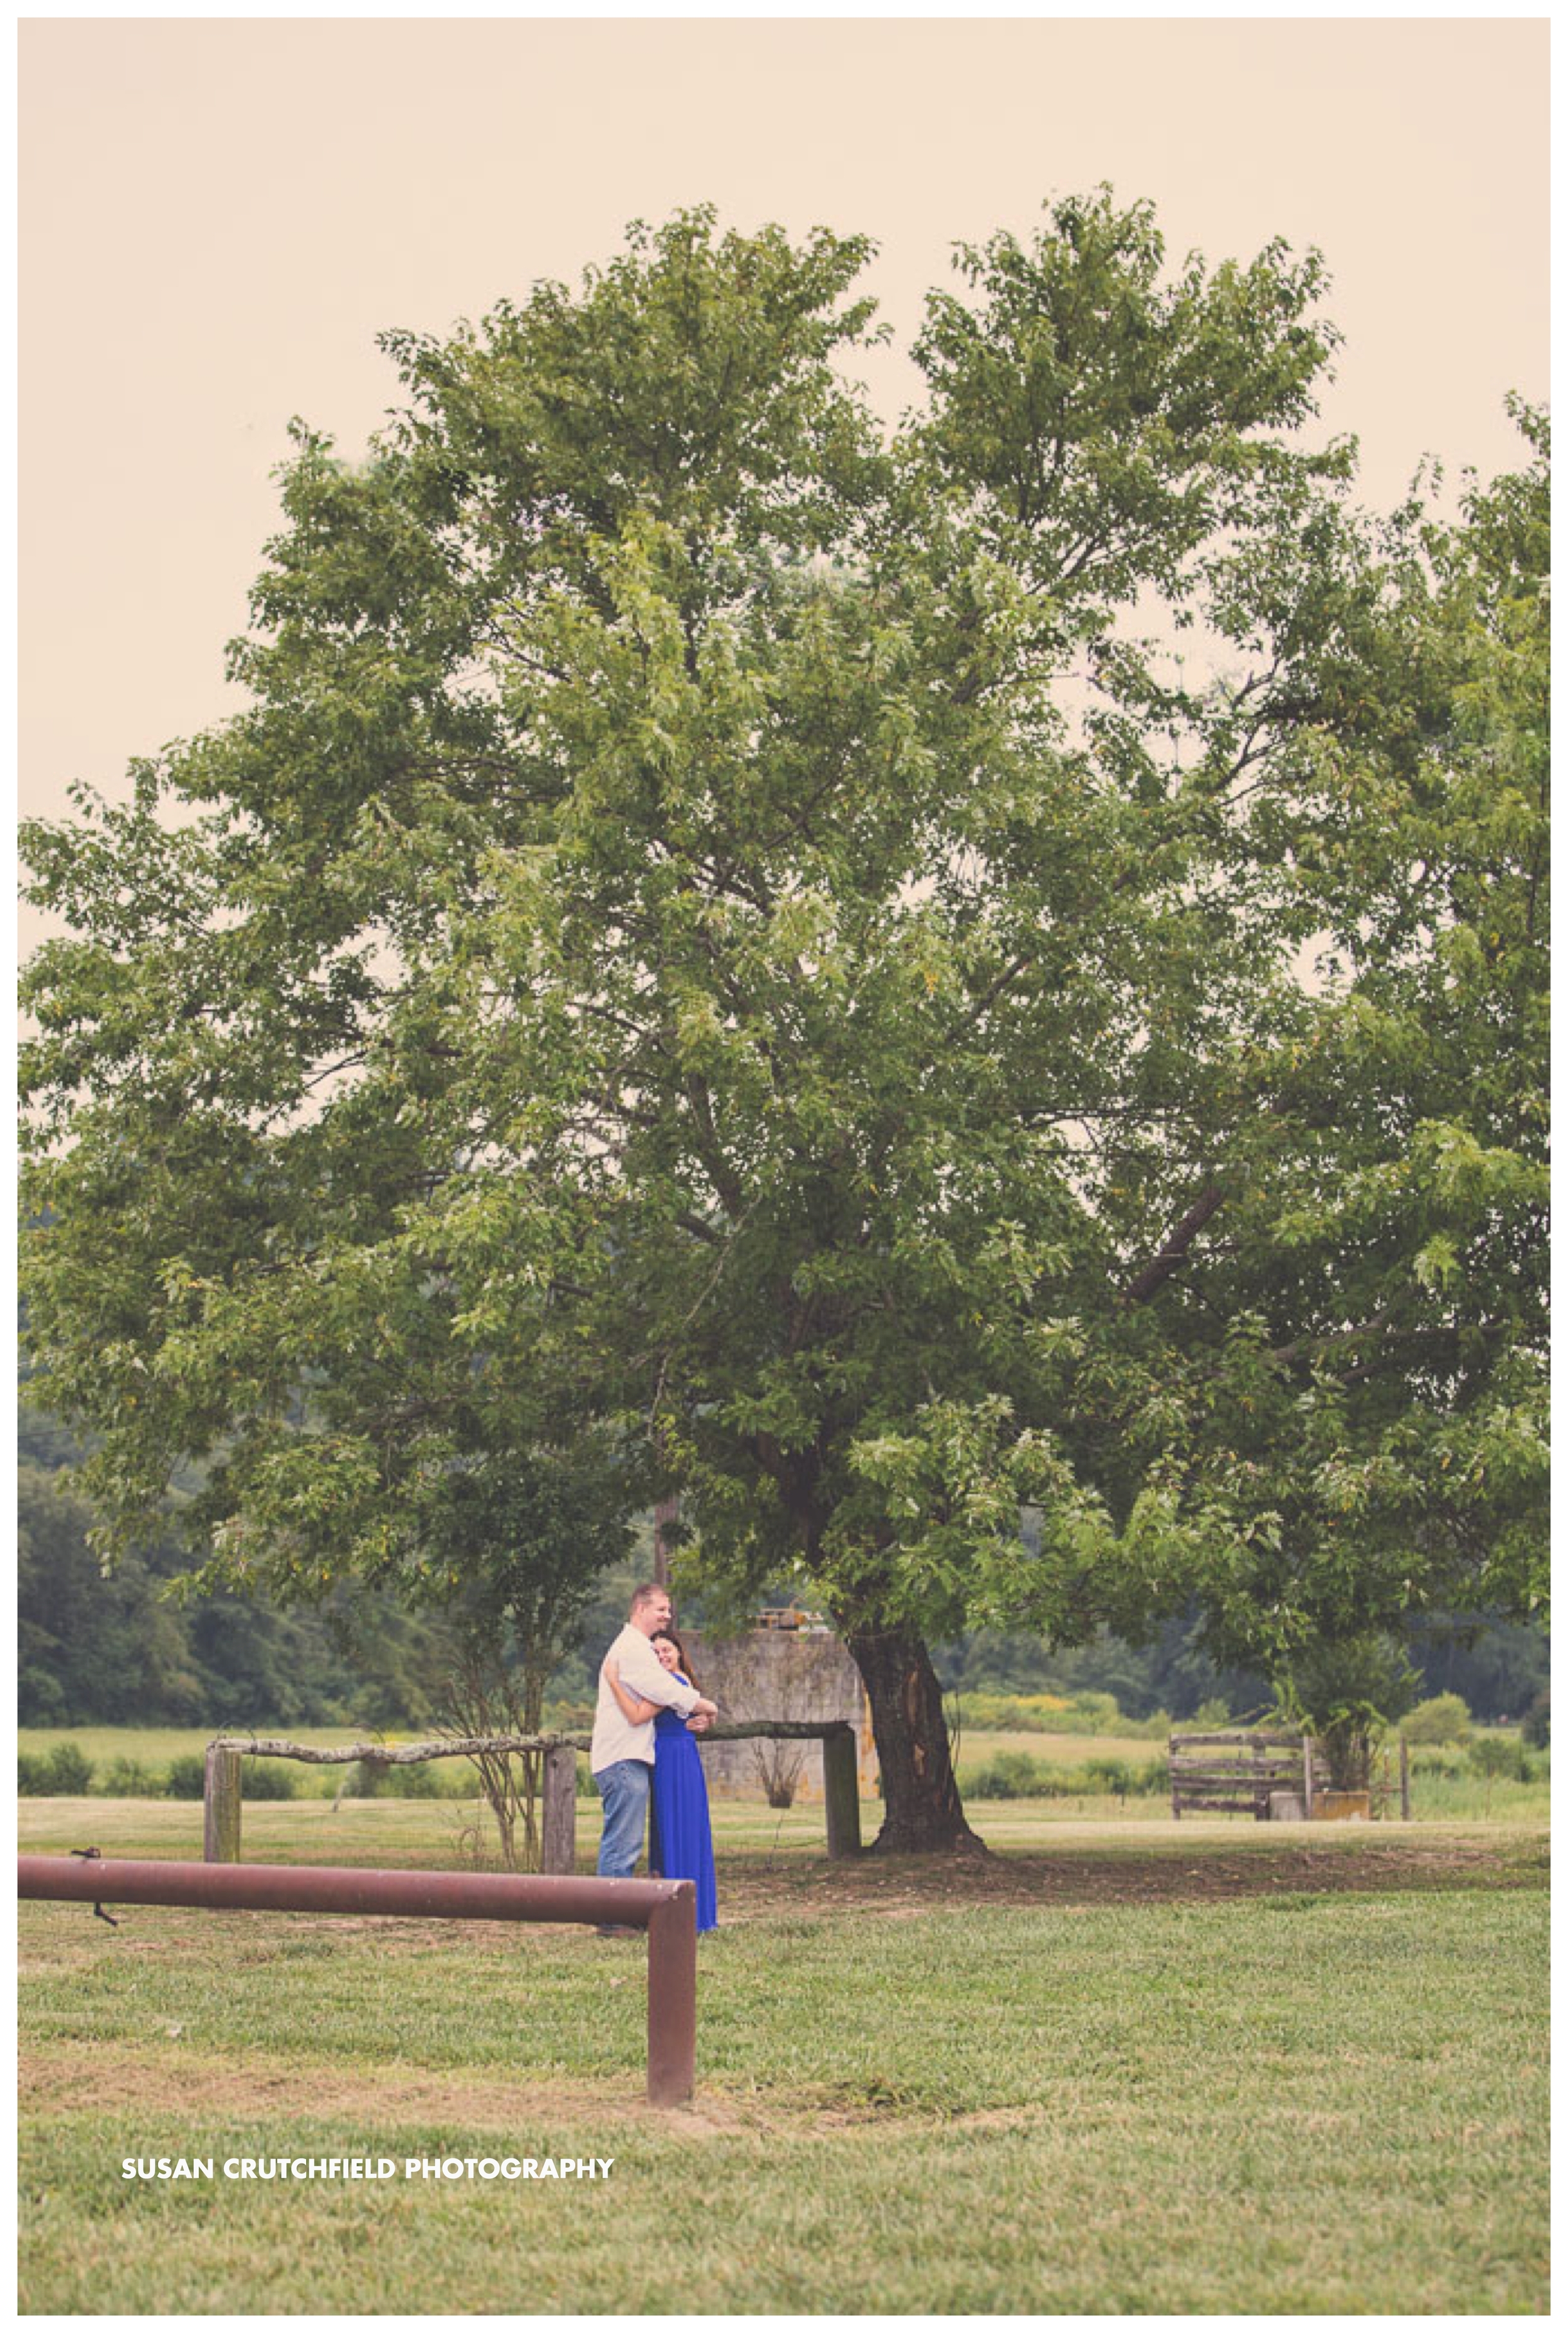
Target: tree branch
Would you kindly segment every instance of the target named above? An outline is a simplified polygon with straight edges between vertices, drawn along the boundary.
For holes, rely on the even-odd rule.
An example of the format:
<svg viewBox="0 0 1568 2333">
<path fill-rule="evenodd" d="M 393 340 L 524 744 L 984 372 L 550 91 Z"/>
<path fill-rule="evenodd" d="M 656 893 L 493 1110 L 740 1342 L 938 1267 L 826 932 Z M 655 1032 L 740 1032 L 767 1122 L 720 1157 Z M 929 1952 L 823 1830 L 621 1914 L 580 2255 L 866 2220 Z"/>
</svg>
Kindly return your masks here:
<svg viewBox="0 0 1568 2333">
<path fill-rule="evenodd" d="M 1221 1205 L 1227 1195 L 1226 1186 L 1218 1181 L 1210 1182 L 1155 1255 L 1123 1290 L 1119 1302 L 1126 1309 L 1146 1301 L 1157 1292 L 1180 1266 L 1196 1238 Z"/>
</svg>

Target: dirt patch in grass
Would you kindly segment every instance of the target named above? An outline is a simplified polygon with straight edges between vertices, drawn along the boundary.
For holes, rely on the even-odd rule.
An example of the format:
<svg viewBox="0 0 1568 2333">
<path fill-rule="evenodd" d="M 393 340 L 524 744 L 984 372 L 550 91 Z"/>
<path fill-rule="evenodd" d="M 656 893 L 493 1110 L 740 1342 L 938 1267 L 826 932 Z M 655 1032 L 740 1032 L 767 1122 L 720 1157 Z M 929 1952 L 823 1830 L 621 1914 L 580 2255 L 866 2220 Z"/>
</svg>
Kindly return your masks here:
<svg viewBox="0 0 1568 2333">
<path fill-rule="evenodd" d="M 1540 1839 L 1483 1841 L 1411 1838 L 1215 1848 L 1034 1853 L 1011 1850 L 986 1858 L 956 1857 L 936 1864 L 922 1858 L 863 1857 L 853 1863 L 747 1867 L 721 1878 L 722 1916 L 739 1921 L 777 1915 L 852 1910 L 900 1917 L 965 1903 L 1072 1911 L 1103 1905 L 1242 1899 L 1279 1895 L 1544 1887 L 1549 1884 L 1549 1849 Z"/>
<path fill-rule="evenodd" d="M 367 2147 L 387 2146 L 399 2128 L 414 2137 L 432 2126 L 495 2136 L 503 2152 L 563 2151 L 560 2141 L 574 2127 L 603 2127 L 608 2105 L 619 2115 L 625 2098 L 601 2083 L 476 2079 L 467 2069 L 445 2074 L 425 2069 L 313 2062 L 293 2069 L 234 2056 L 215 2059 L 118 2040 L 110 2049 L 100 2043 L 55 2042 L 24 2047 L 19 2068 L 19 2107 L 23 2117 L 79 2113 L 226 2117 L 244 2122 L 278 2112 L 314 2125 L 347 2121 L 365 2131 Z M 729 2101 L 707 2094 L 692 2107 L 661 2110 L 653 2127 L 672 2136 L 736 2136 L 816 2117 L 809 2101 L 782 2109 L 778 2101 Z"/>
<path fill-rule="evenodd" d="M 720 1922 L 725 1925 L 858 1914 L 908 1920 L 969 1903 L 1065 1913 L 1105 1906 L 1239 1900 L 1276 1896 L 1536 1887 L 1549 1885 L 1549 1845 L 1544 1831 L 1457 1836 L 1417 1826 L 1313 1837 L 1261 1826 L 1255 1837 L 1221 1841 L 1201 1832 L 1186 1840 L 1042 1849 L 1006 1847 L 993 1854 L 935 1858 L 863 1856 L 838 1863 L 817 1855 L 719 1854 Z M 563 1940 L 607 1963 L 645 1961 L 641 1937 L 606 1945 L 587 1926 L 372 1917 L 311 1913 L 258 1915 L 117 1907 L 117 1949 L 127 1954 L 211 1954 L 216 1930 L 239 1959 L 268 1959 L 279 1949 L 328 1952 L 351 1936 L 371 1937 L 382 1956 L 427 1956 L 431 1952 L 557 1954 Z M 73 1935 L 56 1925 L 48 1956 L 71 1947 L 89 1953 L 104 1940 L 85 1907 L 70 1906 Z M 30 1973 L 27 1935 L 24 1932 L 22 1973 Z"/>
</svg>

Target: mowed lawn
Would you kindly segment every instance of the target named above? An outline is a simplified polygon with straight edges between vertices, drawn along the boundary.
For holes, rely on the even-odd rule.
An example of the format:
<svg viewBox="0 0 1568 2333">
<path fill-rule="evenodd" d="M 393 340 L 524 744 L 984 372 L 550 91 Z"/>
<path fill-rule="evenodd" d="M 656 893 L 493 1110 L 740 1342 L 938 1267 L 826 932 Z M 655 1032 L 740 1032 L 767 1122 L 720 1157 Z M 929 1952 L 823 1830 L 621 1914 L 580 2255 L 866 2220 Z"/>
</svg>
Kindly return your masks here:
<svg viewBox="0 0 1568 2333">
<path fill-rule="evenodd" d="M 577 1930 L 128 1908 L 111 1931 L 82 1906 L 21 1906 L 21 2308 L 31 2314 L 1536 2313 L 1546 2308 L 1546 1857 L 1544 1827 L 1377 1826 L 1330 1838 L 1236 1822 L 1065 1824 L 1000 1804 L 975 1810 L 998 1851 L 987 1864 L 935 1875 L 915 1863 L 827 1864 L 816 1810 L 718 1809 L 722 1927 L 700 1944 L 697 2098 L 690 2109 L 656 2115 L 645 2107 L 645 1948 Z M 522 2156 L 613 2160 L 607 2182 L 127 2183 L 122 2156 Z M 246 1809 L 249 1858 L 450 1863 L 454 1809 L 435 1804 L 307 1802 Z M 20 1808 L 24 1848 L 182 1856 L 199 1853 L 199 1807 L 34 1800 Z"/>
</svg>

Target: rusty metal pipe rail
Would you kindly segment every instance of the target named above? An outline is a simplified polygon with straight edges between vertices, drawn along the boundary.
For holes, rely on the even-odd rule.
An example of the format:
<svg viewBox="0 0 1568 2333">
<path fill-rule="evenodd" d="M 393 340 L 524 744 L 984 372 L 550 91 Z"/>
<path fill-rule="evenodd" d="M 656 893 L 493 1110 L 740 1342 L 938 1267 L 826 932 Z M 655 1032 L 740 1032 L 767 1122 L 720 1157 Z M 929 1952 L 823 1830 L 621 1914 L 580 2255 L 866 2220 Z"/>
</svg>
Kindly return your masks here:
<svg viewBox="0 0 1568 2333">
<path fill-rule="evenodd" d="M 696 1991 L 696 1889 L 691 1880 L 614 1880 L 593 1877 L 183 1862 L 18 1856 L 18 1899 L 148 1905 L 226 1910 L 270 1910 L 413 1917 L 615 1925 L 646 1929 L 648 1935 L 648 2101 L 653 2106 L 676 2106 L 691 2098 L 695 2085 Z"/>
</svg>

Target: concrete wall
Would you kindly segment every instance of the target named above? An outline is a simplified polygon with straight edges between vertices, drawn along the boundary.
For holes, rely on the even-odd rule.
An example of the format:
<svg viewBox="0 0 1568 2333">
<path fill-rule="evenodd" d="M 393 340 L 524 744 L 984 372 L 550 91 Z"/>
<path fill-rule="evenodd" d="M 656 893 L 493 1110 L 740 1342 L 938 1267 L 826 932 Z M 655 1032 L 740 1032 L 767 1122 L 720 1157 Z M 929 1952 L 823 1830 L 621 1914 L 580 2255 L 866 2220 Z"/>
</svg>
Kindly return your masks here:
<svg viewBox="0 0 1568 2333">
<path fill-rule="evenodd" d="M 858 1670 L 839 1640 L 829 1630 L 757 1629 L 728 1640 L 711 1639 L 700 1629 L 680 1632 L 701 1690 L 718 1704 L 721 1720 L 736 1722 L 769 1717 L 797 1722 L 845 1720 L 857 1729 L 861 1793 L 871 1794 L 878 1772 L 868 1705 Z M 821 1743 L 807 1742 L 703 1743 L 701 1752 L 711 1796 L 764 1798 L 769 1775 L 794 1779 L 794 1802 L 820 1802 L 822 1791 Z"/>
</svg>

